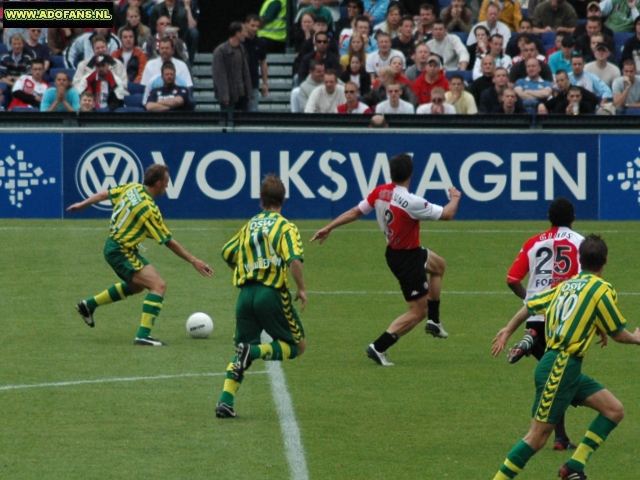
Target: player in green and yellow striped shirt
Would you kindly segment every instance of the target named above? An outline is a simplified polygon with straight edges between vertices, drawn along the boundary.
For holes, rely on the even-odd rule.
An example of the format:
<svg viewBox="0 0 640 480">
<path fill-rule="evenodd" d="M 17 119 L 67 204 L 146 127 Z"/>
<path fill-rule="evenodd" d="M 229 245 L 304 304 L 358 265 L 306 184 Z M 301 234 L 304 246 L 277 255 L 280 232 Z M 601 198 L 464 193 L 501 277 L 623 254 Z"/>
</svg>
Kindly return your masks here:
<svg viewBox="0 0 640 480">
<path fill-rule="evenodd" d="M 210 276 L 214 273 L 206 263 L 190 254 L 174 239 L 165 224 L 155 200 L 165 193 L 169 180 L 168 168 L 164 165 L 155 164 L 145 171 L 144 185 L 131 183 L 97 193 L 81 202 L 76 203 L 68 207 L 68 211 L 80 211 L 88 206 L 105 201 L 110 200 L 114 208 L 111 218 L 110 235 L 105 245 L 104 254 L 106 260 L 123 281 L 116 284 L 95 296 L 79 302 L 76 308 L 88 326 L 95 327 L 93 313 L 98 306 L 109 304 L 123 299 L 147 289 L 149 291 L 143 303 L 141 324 L 133 345 L 160 346 L 165 344 L 149 335 L 156 319 L 160 312 L 166 289 L 166 283 L 154 268 L 139 252 L 139 244 L 146 238 L 150 238 L 166 246 L 178 256 L 191 263 L 198 272 L 205 276 Z"/>
<path fill-rule="evenodd" d="M 303 326 L 293 305 L 293 300 L 301 300 L 301 311 L 306 307 L 307 298 L 303 278 L 303 249 L 299 231 L 296 226 L 281 215 L 281 209 L 285 199 L 286 190 L 281 180 L 275 175 L 267 175 L 261 184 L 260 197 L 263 212 L 252 218 L 222 249 L 222 258 L 234 270 L 233 284 L 241 289 L 236 307 L 236 326 L 235 339 L 237 355 L 228 366 L 222 394 L 216 408 L 216 417 L 221 418 L 233 418 L 237 416 L 234 407 L 235 396 L 246 371 L 255 359 L 278 361 L 295 358 L 303 354 L 306 344 Z M 289 270 L 298 288 L 294 299 L 290 293 L 287 274 Z M 270 343 L 261 344 L 260 336 L 263 331 L 273 338 Z"/>
<path fill-rule="evenodd" d="M 529 432 L 509 453 L 494 480 L 507 480 L 516 477 L 535 453 L 544 447 L 556 424 L 571 404 L 590 407 L 598 412 L 573 456 L 560 469 L 558 476 L 566 480 L 583 480 L 587 478 L 584 472 L 585 463 L 624 417 L 624 410 L 620 401 L 599 383 L 581 372 L 582 360 L 596 335 L 600 333 L 608 335 L 616 342 L 640 345 L 640 328 L 632 334 L 626 329 L 627 323 L 617 307 L 617 293 L 611 285 L 600 278 L 607 260 L 608 250 L 606 244 L 599 236 L 589 235 L 579 247 L 579 255 L 582 272 L 552 289 L 531 298 L 526 304 L 497 335 L 493 342 L 492 354 L 496 356 L 503 351 L 510 336 L 530 315 L 545 314 L 547 350 L 537 366 L 535 374 L 536 393 Z M 604 347 L 607 336 L 603 336 Z"/>
</svg>

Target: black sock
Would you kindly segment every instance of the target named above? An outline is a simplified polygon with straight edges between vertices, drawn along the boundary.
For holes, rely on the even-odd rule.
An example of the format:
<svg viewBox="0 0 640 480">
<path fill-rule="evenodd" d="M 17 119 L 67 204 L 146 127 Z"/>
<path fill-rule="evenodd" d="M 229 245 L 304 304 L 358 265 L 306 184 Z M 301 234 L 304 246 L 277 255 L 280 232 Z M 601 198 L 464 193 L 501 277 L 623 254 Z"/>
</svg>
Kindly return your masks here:
<svg viewBox="0 0 640 480">
<path fill-rule="evenodd" d="M 439 311 L 440 305 L 440 300 L 428 300 L 428 319 L 429 319 L 438 324 L 440 323 L 440 315 Z"/>
<path fill-rule="evenodd" d="M 373 344 L 376 351 L 380 352 L 384 352 L 398 341 L 398 335 L 394 333 L 389 333 L 385 331 Z"/>
</svg>

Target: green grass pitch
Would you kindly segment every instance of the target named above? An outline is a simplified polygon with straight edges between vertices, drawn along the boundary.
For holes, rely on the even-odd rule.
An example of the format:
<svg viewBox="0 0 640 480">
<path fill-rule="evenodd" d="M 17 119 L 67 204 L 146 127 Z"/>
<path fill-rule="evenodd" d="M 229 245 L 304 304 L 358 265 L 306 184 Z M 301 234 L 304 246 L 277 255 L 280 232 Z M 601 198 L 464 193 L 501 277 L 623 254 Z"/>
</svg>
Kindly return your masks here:
<svg viewBox="0 0 640 480">
<path fill-rule="evenodd" d="M 153 334 L 169 344 L 166 348 L 142 348 L 131 345 L 139 324 L 142 295 L 97 310 L 95 329 L 88 329 L 74 310 L 76 301 L 97 293 L 118 280 L 101 256 L 109 221 L 0 221 L 2 242 L 0 304 L 0 479 L 287 479 L 291 476 L 278 415 L 263 362 L 255 362 L 236 399 L 237 420 L 217 420 L 213 411 L 223 383 L 222 373 L 233 355 L 234 306 L 238 291 L 231 285 L 231 272 L 219 258 L 220 247 L 242 225 L 242 221 L 167 221 L 177 240 L 216 270 L 214 278 L 206 279 L 167 249 L 146 241 L 146 256 L 168 282 L 167 297 Z M 521 304 L 506 286 L 506 271 L 526 238 L 548 227 L 546 222 L 423 222 L 422 242 L 448 260 L 443 286 L 441 317 L 450 337 L 445 341 L 426 336 L 421 324 L 388 352 L 394 368 L 379 368 L 363 352 L 406 307 L 396 282 L 384 262 L 384 238 L 373 221 L 360 221 L 334 231 L 324 245 L 307 242 L 324 221 L 298 221 L 305 243 L 305 273 L 309 302 L 303 317 L 309 346 L 302 358 L 282 364 L 300 432 L 309 479 L 417 479 L 478 480 L 492 478 L 510 449 L 527 430 L 533 393 L 534 359 L 524 359 L 514 366 L 490 356 L 491 340 Z M 605 384 L 625 403 L 627 417 L 586 467 L 590 479 L 637 480 L 638 432 L 640 428 L 640 382 L 637 375 L 640 349 L 611 342 L 605 350 L 594 345 L 587 354 L 584 370 Z M 633 328 L 638 327 L 638 223 L 578 222 L 573 226 L 581 233 L 601 232 L 610 247 L 610 260 L 603 276 L 619 290 L 619 306 Z M 570 455 L 551 451 L 550 444 L 533 459 L 519 478 L 533 480 L 556 478 L 557 469 Z M 185 331 L 186 318 L 195 311 L 206 311 L 215 321 L 214 335 L 205 340 L 190 339 Z M 573 441 L 579 442 L 594 414 L 586 409 L 570 409 L 566 426 Z"/>
</svg>

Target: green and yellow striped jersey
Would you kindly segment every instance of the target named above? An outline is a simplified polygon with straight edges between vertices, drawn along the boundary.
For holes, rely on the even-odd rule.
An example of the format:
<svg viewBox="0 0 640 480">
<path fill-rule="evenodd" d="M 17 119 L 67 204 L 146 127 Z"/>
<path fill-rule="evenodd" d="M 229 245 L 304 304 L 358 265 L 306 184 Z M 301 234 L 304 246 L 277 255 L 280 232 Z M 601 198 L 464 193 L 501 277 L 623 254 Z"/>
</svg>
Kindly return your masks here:
<svg viewBox="0 0 640 480">
<path fill-rule="evenodd" d="M 580 357 L 584 356 L 598 330 L 613 336 L 626 327 L 626 321 L 617 307 L 617 293 L 611 285 L 592 273 L 583 272 L 560 284 L 554 288 L 533 297 L 526 303 L 530 314 L 546 314 L 546 334 L 547 348 L 564 351 L 570 354 Z"/>
<path fill-rule="evenodd" d="M 110 231 L 110 237 L 125 248 L 135 249 L 140 242 L 147 238 L 152 238 L 160 244 L 164 244 L 172 238 L 171 234 L 165 224 L 153 197 L 147 192 L 143 185 L 136 183 L 130 183 L 108 190 L 109 196 L 114 208 L 111 218 Z"/>
<path fill-rule="evenodd" d="M 295 259 L 303 260 L 303 248 L 298 228 L 277 212 L 273 211 L 265 211 L 252 218 L 222 249 L 222 258 L 229 264 L 235 265 L 233 280 L 234 285 L 239 287 L 250 281 L 255 281 L 276 289 L 289 288 L 287 276 L 288 265 Z"/>
</svg>

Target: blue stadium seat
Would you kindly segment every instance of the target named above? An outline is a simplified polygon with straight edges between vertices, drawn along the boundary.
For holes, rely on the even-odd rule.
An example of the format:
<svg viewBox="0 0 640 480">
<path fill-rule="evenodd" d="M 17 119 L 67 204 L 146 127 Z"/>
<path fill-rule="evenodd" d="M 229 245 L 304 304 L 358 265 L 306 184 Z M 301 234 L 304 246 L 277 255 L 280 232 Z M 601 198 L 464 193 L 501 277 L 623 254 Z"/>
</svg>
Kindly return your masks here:
<svg viewBox="0 0 640 480">
<path fill-rule="evenodd" d="M 640 115 L 640 108 L 627 108 L 625 114 L 628 115 Z"/>
<path fill-rule="evenodd" d="M 144 108 L 140 107 L 120 107 L 116 109 L 115 112 L 145 112 L 146 110 Z"/>
<path fill-rule="evenodd" d="M 0 82 L 0 89 L 2 92 L 3 96 L 3 100 L 1 106 L 3 106 L 6 110 L 8 106 L 8 95 L 7 97 L 8 87 L 6 83 Z"/>
<path fill-rule="evenodd" d="M 614 40 L 617 47 L 623 47 L 625 42 L 630 38 L 634 36 L 636 32 L 614 32 Z"/>
<path fill-rule="evenodd" d="M 464 78 L 465 82 L 469 85 L 473 82 L 473 72 L 468 70 L 453 70 L 449 71 L 446 71 L 445 74 L 448 80 L 450 80 L 451 76 L 454 74 L 459 74 Z"/>
<path fill-rule="evenodd" d="M 64 57 L 61 55 L 51 55 L 51 61 L 50 68 L 54 68 L 58 69 L 61 68 L 65 68 Z"/>
<path fill-rule="evenodd" d="M 441 9 L 442 10 L 446 8 L 451 5 L 451 0 L 439 0 L 439 2 Z"/>
<path fill-rule="evenodd" d="M 0 55 L 5 53 L 7 50 L 6 44 L 0 42 Z"/>
<path fill-rule="evenodd" d="M 14 107 L 9 111 L 14 112 L 35 112 L 39 111 L 39 109 L 32 107 L 23 107 L 17 106 L 15 107 Z"/>
<path fill-rule="evenodd" d="M 528 10 L 528 8 L 521 8 L 522 18 L 527 18 Z"/>
<path fill-rule="evenodd" d="M 61 68 L 51 68 L 49 71 L 49 80 L 50 82 L 54 82 L 57 74 L 62 71 L 66 71 L 69 75 L 70 81 L 73 81 L 74 76 L 76 71 L 75 69 Z"/>
<path fill-rule="evenodd" d="M 141 93 L 134 93 L 124 97 L 124 102 L 126 107 L 133 107 L 144 108 L 142 101 L 143 101 L 143 94 Z"/>
<path fill-rule="evenodd" d="M 554 46 L 555 44 L 556 35 L 555 32 L 545 32 L 541 34 L 541 39 L 543 43 L 545 46 L 550 45 Z"/>
<path fill-rule="evenodd" d="M 449 32 L 459 37 L 463 44 L 466 45 L 467 37 L 468 39 L 468 34 L 464 32 L 459 32 L 455 31 L 457 32 Z"/>
<path fill-rule="evenodd" d="M 129 82 L 128 83 L 127 89 L 130 94 L 136 94 L 138 93 L 143 94 L 145 90 L 145 86 L 139 83 Z"/>
</svg>

